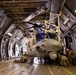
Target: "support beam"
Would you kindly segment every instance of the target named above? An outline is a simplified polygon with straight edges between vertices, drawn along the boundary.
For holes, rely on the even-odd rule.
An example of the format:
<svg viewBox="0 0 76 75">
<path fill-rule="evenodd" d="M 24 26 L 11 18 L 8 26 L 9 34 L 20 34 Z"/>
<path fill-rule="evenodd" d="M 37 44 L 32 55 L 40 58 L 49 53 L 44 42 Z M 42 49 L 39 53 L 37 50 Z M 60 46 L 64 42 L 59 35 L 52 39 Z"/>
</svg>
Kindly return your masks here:
<svg viewBox="0 0 76 75">
<path fill-rule="evenodd" d="M 6 0 L 4 1 L 0 1 L 0 3 L 45 3 L 49 0 L 33 0 L 27 1 L 29 0 L 21 1 L 14 1 L 16 0 L 9 1 L 11 0 L 7 1 Z"/>
<path fill-rule="evenodd" d="M 9 5 L 14 4 L 14 8 L 18 9 L 27 8 L 35 8 L 46 4 L 42 3 L 27 3 L 29 4 L 25 3 L 16 3 L 18 4 L 11 3 L 7 4 L 3 3 L 0 3 L 0 6 L 2 6 L 6 9 L 10 8 L 9 7 Z"/>
<path fill-rule="evenodd" d="M 34 12 L 28 16 L 28 17 L 23 20 L 23 22 L 27 22 L 39 15 L 43 13 L 45 13 L 49 11 L 49 9 L 45 10 L 44 9 L 40 9 L 38 10 L 35 12 Z"/>
<path fill-rule="evenodd" d="M 64 37 L 69 33 L 73 31 L 76 27 L 76 24 L 73 25 L 73 26 L 69 28 L 66 32 L 65 32 L 60 36 Z"/>
<path fill-rule="evenodd" d="M 58 16 L 58 40 L 60 43 L 60 16 Z"/>
</svg>

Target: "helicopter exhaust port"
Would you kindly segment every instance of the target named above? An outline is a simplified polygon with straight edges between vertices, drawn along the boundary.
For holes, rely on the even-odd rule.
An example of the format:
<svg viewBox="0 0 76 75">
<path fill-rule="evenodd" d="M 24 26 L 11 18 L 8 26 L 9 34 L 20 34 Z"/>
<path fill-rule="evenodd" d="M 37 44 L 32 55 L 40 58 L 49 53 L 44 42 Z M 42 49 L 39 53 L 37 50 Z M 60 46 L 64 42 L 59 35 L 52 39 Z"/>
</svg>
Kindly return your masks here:
<svg viewBox="0 0 76 75">
<path fill-rule="evenodd" d="M 55 52 L 50 52 L 49 55 L 52 60 L 55 60 L 57 57 L 57 53 Z"/>
</svg>

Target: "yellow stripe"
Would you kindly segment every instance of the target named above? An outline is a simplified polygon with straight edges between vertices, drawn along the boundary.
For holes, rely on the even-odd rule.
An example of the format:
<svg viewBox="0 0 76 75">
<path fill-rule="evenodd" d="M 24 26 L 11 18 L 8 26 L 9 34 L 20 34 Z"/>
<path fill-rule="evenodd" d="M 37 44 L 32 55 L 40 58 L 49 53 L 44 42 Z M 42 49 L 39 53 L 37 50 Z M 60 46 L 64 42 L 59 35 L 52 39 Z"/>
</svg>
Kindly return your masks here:
<svg viewBox="0 0 76 75">
<path fill-rule="evenodd" d="M 10 75 L 16 71 L 24 66 L 24 64 L 22 65 L 19 67 L 18 67 L 12 71 L 7 74 Z"/>
<path fill-rule="evenodd" d="M 50 72 L 50 75 L 55 75 L 52 71 L 49 66 L 47 66 Z"/>
<path fill-rule="evenodd" d="M 13 65 L 10 65 L 4 68 L 0 69 L 0 72 L 6 69 L 7 69 Z"/>
<path fill-rule="evenodd" d="M 24 65 L 26 64 L 23 64 L 23 65 L 15 69 L 7 74 L 8 75 L 14 75 L 20 73 L 23 69 L 25 74 L 22 74 L 23 75 L 27 74 L 25 75 L 28 75 L 29 74 L 33 67 L 34 66 L 30 66 L 30 67 L 26 72 L 25 67 L 25 66 L 29 64 Z M 17 71 L 18 71 L 18 72 L 17 73 Z"/>
<path fill-rule="evenodd" d="M 61 68 L 71 75 L 76 75 L 76 74 L 71 73 L 70 71 L 62 67 Z"/>
</svg>

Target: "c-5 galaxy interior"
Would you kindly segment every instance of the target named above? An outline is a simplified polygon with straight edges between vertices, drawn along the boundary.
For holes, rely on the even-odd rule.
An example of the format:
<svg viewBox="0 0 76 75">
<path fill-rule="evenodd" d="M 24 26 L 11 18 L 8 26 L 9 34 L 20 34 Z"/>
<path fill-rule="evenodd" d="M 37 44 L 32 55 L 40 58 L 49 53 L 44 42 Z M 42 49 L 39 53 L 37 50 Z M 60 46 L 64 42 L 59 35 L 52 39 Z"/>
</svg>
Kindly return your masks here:
<svg viewBox="0 0 76 75">
<path fill-rule="evenodd" d="M 76 75 L 76 70 L 75 72 L 76 66 L 76 0 L 0 0 L 0 75 Z"/>
</svg>

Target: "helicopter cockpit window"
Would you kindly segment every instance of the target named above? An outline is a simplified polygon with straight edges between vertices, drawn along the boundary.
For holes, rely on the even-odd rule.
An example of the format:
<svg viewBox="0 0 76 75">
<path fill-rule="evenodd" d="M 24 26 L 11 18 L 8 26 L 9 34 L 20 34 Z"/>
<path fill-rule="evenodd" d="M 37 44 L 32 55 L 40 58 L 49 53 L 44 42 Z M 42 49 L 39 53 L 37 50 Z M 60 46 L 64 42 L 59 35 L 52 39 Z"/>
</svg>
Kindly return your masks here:
<svg viewBox="0 0 76 75">
<path fill-rule="evenodd" d="M 45 38 L 55 39 L 58 40 L 58 38 L 56 34 L 57 33 L 52 33 L 48 32 L 46 33 L 38 33 L 36 34 L 36 38 L 37 42 L 43 40 Z"/>
<path fill-rule="evenodd" d="M 58 40 L 58 38 L 56 34 L 54 33 L 47 32 L 48 39 L 49 38 Z"/>
</svg>

